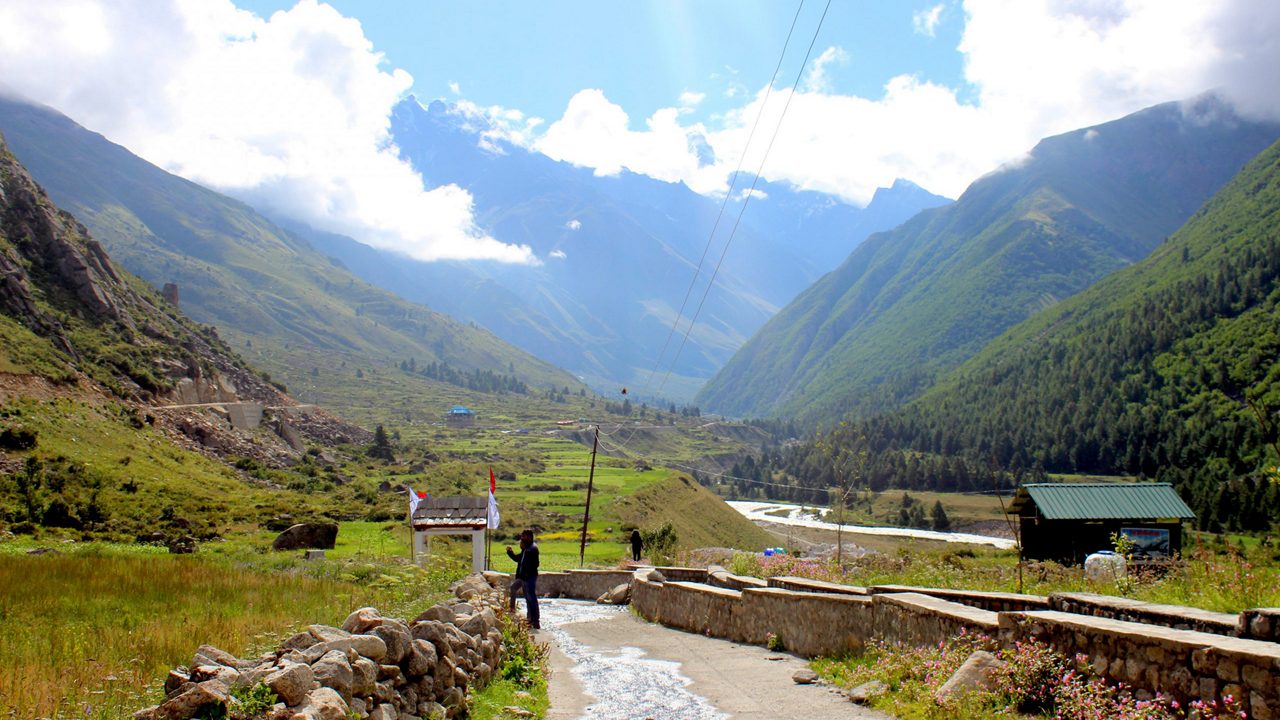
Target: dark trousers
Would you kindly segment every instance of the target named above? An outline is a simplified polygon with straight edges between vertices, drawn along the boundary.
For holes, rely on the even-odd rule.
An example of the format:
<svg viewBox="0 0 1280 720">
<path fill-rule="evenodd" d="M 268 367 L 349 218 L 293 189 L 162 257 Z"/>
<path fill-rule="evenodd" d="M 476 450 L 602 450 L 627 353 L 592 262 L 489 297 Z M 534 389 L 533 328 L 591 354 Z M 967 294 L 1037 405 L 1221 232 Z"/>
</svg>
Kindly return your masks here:
<svg viewBox="0 0 1280 720">
<path fill-rule="evenodd" d="M 633 560 L 637 562 L 641 559 L 641 547 L 638 545 L 633 545 L 632 548 L 633 556 Z"/>
<path fill-rule="evenodd" d="M 510 591 L 510 607 L 514 613 L 516 593 L 522 592 L 526 605 L 526 613 L 529 624 L 535 628 L 540 628 L 540 616 L 536 592 L 536 577 L 531 579 L 517 579 L 513 581 Z"/>
</svg>

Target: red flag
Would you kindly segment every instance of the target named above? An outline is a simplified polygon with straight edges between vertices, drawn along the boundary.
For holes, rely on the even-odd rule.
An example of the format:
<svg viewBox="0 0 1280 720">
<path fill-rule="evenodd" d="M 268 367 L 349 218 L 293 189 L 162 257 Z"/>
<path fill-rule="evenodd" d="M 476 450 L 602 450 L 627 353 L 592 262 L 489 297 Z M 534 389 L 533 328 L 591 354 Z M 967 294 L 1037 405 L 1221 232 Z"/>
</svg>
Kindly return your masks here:
<svg viewBox="0 0 1280 720">
<path fill-rule="evenodd" d="M 496 493 L 496 479 L 492 467 L 490 467 L 490 493 Z"/>
<path fill-rule="evenodd" d="M 429 494 L 425 491 L 417 491 L 417 495 L 419 499 L 427 499 Z"/>
</svg>

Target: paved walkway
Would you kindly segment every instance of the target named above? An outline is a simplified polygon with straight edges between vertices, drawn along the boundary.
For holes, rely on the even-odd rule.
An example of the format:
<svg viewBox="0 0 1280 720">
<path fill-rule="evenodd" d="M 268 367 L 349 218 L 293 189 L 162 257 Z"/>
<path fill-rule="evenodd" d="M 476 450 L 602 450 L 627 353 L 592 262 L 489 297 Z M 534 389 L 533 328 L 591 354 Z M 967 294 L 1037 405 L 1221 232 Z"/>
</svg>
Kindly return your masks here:
<svg viewBox="0 0 1280 720">
<path fill-rule="evenodd" d="M 746 720 L 836 718 L 886 719 L 890 717 L 853 704 L 842 695 L 822 685 L 799 686 L 791 680 L 792 673 L 806 665 L 802 658 L 670 629 L 638 619 L 629 610 L 566 600 L 545 600 L 541 602 L 543 630 L 538 637 L 552 644 L 551 708 L 547 720 L 621 720 L 664 719 L 715 720 L 738 718 Z"/>
</svg>

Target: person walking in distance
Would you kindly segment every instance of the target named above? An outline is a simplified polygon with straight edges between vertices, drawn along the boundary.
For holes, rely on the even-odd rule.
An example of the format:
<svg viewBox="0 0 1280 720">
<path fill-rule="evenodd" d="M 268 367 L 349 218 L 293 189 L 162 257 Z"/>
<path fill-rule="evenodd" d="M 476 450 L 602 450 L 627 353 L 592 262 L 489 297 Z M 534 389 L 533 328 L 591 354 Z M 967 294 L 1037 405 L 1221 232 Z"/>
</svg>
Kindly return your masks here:
<svg viewBox="0 0 1280 720">
<path fill-rule="evenodd" d="M 531 628 L 540 629 L 540 618 L 536 590 L 539 562 L 539 553 L 531 528 L 521 531 L 519 543 L 521 548 L 519 553 L 514 552 L 511 546 L 506 546 L 506 553 L 517 565 L 514 580 L 510 589 L 510 611 L 514 613 L 517 593 L 522 591 L 526 602 L 526 615 Z"/>
<path fill-rule="evenodd" d="M 634 529 L 631 535 L 630 541 L 632 552 L 634 562 L 639 562 L 641 557 L 643 542 L 641 535 L 638 529 Z"/>
</svg>

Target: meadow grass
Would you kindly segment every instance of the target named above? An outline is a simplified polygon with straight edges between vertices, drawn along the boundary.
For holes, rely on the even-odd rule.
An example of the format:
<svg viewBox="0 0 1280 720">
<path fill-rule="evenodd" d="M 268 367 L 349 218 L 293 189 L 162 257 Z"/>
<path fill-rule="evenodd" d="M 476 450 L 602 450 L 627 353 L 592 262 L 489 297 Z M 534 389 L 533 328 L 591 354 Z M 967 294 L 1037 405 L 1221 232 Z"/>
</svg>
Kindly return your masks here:
<svg viewBox="0 0 1280 720">
<path fill-rule="evenodd" d="M 0 551 L 0 706 L 0 718 L 119 718 L 159 698 L 159 685 L 169 668 L 188 663 L 197 646 L 209 643 L 239 656 L 249 656 L 276 646 L 291 633 L 312 623 L 338 624 L 355 608 L 371 604 L 392 615 L 409 615 L 445 597 L 448 583 L 466 572 L 457 558 L 440 557 L 430 569 L 333 561 L 303 563 L 295 556 L 172 556 L 160 550 L 88 544 L 61 554 L 37 556 Z"/>
</svg>

